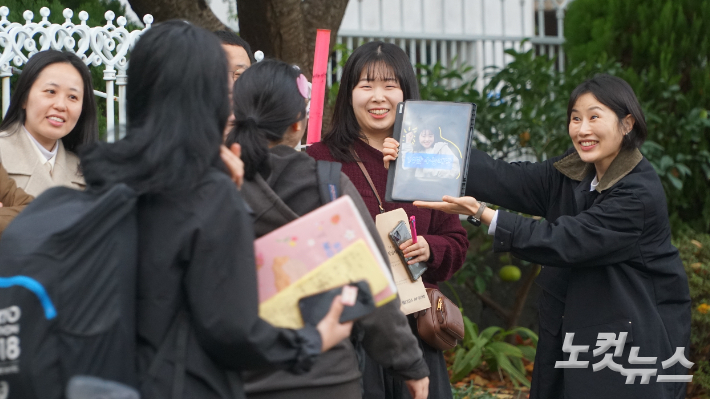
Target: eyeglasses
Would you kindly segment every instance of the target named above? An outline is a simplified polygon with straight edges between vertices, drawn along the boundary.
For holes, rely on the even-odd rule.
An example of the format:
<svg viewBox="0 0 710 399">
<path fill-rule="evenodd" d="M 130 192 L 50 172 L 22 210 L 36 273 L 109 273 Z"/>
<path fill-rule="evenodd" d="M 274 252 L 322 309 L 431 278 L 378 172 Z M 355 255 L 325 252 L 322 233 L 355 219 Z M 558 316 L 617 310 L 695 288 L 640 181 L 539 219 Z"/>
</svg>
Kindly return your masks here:
<svg viewBox="0 0 710 399">
<path fill-rule="evenodd" d="M 229 71 L 229 72 L 233 79 L 233 81 L 236 81 L 245 70 L 247 68 L 241 68 L 234 71 Z"/>
</svg>

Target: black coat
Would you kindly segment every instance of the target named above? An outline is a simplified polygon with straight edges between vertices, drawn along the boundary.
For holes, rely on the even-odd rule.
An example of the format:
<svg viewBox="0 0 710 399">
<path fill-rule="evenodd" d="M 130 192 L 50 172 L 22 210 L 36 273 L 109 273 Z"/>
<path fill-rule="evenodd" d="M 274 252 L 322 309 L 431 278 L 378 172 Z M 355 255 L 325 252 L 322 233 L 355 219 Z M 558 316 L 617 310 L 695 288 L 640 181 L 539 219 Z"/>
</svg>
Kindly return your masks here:
<svg viewBox="0 0 710 399">
<path fill-rule="evenodd" d="M 322 206 L 319 193 L 315 160 L 306 154 L 284 145 L 278 145 L 269 150 L 271 172 L 265 180 L 260 174 L 252 181 L 245 181 L 240 192 L 249 206 L 254 210 L 255 219 L 254 224 L 257 236 L 262 236 Z M 425 378 L 430 373 L 405 316 L 399 309 L 399 300 L 393 300 L 357 321 L 354 328 L 363 332 L 363 350 L 391 373 L 404 380 Z M 350 340 L 346 339 L 321 355 L 308 373 L 297 375 L 283 371 L 266 371 L 245 373 L 245 390 L 248 395 L 270 393 L 276 396 L 285 395 L 287 391 L 298 389 L 300 397 L 319 397 L 320 390 L 327 386 L 335 386 L 355 381 L 358 385 L 361 377 L 357 357 Z M 365 204 L 354 185 L 346 175 L 341 172 L 340 181 L 341 195 L 349 195 L 358 209 L 365 224 L 379 247 L 384 259 L 389 259 Z"/>
<path fill-rule="evenodd" d="M 625 369 L 658 368 L 658 374 L 687 374 L 688 370 L 679 364 L 665 370 L 660 364 L 675 353 L 677 347 L 684 347 L 687 359 L 690 333 L 690 298 L 687 278 L 676 248 L 672 246 L 665 196 L 660 180 L 651 165 L 638 150 L 622 151 L 612 163 L 595 190 L 590 192 L 590 185 L 595 175 L 594 165 L 583 162 L 573 149 L 562 156 L 539 163 L 509 163 L 494 160 L 481 151 L 473 150 L 469 166 L 466 194 L 511 210 L 544 217 L 539 221 L 503 211 L 499 212 L 494 239 L 494 252 L 510 252 L 518 258 L 545 265 L 536 282 L 544 289 L 540 309 L 541 334 L 533 379 L 532 398 L 619 398 L 668 399 L 685 397 L 685 383 L 658 383 L 653 376 L 649 384 L 641 384 L 638 376 L 633 385 L 625 385 L 626 377 L 607 368 L 593 373 L 592 365 L 602 360 L 605 355 L 593 356 L 598 333 L 628 333 L 622 356 L 612 358 Z M 575 333 L 573 345 L 589 345 L 589 352 L 580 354 L 578 360 L 589 361 L 587 368 L 554 369 L 554 360 L 569 360 L 569 354 L 561 351 L 565 333 Z M 658 357 L 653 365 L 629 364 L 631 346 L 640 348 L 639 357 Z"/>
<path fill-rule="evenodd" d="M 159 349 L 166 340 L 170 344 L 178 340 L 167 335 L 179 310 L 187 310 L 189 322 L 184 398 L 244 398 L 241 379 L 236 371 L 279 365 L 305 371 L 312 365 L 321 348 L 320 334 L 311 326 L 298 331 L 275 328 L 258 317 L 258 300 L 253 245 L 253 219 L 230 177 L 214 169 L 206 174 L 200 184 L 191 191 L 172 196 L 162 195 L 140 198 L 138 208 L 139 239 L 138 310 L 137 318 L 139 371 L 145 376 Z M 171 398 L 174 360 L 179 353 L 172 346 L 165 359 L 157 367 L 157 377 L 145 380 L 141 385 L 142 398 Z"/>
</svg>

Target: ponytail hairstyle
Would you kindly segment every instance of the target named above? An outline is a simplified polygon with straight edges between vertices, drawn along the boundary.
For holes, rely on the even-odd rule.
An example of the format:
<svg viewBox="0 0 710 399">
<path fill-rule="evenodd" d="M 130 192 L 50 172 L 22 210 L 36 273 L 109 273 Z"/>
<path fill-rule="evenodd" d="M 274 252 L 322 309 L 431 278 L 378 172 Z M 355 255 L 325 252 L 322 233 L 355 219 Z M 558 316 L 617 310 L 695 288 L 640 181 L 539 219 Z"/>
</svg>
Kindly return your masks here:
<svg viewBox="0 0 710 399">
<path fill-rule="evenodd" d="M 303 119 L 306 114 L 306 103 L 297 86 L 297 82 L 300 72 L 284 62 L 275 60 L 264 60 L 248 68 L 234 84 L 233 93 L 233 108 L 235 119 L 235 127 L 227 138 L 227 146 L 238 142 L 241 147 L 241 158 L 244 163 L 246 180 L 253 180 L 258 173 L 267 178 L 271 171 L 268 148 L 269 143 L 277 143 L 281 141 L 289 126 Z"/>
</svg>

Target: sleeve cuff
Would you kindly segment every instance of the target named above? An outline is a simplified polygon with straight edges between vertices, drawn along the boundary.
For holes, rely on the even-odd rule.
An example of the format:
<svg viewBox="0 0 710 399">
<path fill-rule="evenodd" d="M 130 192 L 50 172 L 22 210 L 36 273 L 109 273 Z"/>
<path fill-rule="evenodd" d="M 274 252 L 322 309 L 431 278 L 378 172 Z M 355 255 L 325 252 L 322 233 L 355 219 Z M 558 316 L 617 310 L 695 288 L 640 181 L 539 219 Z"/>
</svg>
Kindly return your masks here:
<svg viewBox="0 0 710 399">
<path fill-rule="evenodd" d="M 300 349 L 297 355 L 296 361 L 290 371 L 295 374 L 302 374 L 309 371 L 321 353 L 322 343 L 322 339 L 320 334 L 314 326 L 306 325 L 302 329 L 294 330 L 296 337 L 297 343 Z"/>
<path fill-rule="evenodd" d="M 446 242 L 440 242 L 439 240 L 446 240 L 439 236 L 429 235 L 422 235 L 427 241 L 429 245 L 430 249 L 430 256 L 426 263 L 429 268 L 435 269 L 439 267 L 442 259 L 446 250 Z"/>
<path fill-rule="evenodd" d="M 495 213 L 494 217 L 492 219 L 488 229 L 488 235 L 490 235 L 494 236 L 496 231 L 498 216 L 498 210 L 496 210 Z"/>
<path fill-rule="evenodd" d="M 404 380 L 418 380 L 430 376 L 430 371 L 426 362 L 421 356 L 417 361 L 415 365 L 411 366 L 407 371 L 396 371 L 390 370 L 391 373 L 396 375 Z"/>
<path fill-rule="evenodd" d="M 512 247 L 513 237 L 513 233 L 515 225 L 515 220 L 518 216 L 505 211 L 501 211 L 497 211 L 496 226 L 494 236 L 493 248 L 494 252 L 510 252 Z"/>
</svg>

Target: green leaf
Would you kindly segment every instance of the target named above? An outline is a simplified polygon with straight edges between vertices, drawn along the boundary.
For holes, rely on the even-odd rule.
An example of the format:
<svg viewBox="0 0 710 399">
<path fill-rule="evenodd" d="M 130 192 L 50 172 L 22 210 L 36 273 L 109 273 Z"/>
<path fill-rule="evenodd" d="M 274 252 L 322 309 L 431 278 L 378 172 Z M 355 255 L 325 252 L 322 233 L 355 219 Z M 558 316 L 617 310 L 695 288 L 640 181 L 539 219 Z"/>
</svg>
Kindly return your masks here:
<svg viewBox="0 0 710 399">
<path fill-rule="evenodd" d="M 677 189 L 682 189 L 683 185 L 682 181 L 681 181 L 677 178 L 671 174 L 667 174 L 666 176 L 673 186 Z"/>
<path fill-rule="evenodd" d="M 476 276 L 474 281 L 474 285 L 478 293 L 482 293 L 485 292 L 487 284 L 483 277 L 479 276 Z"/>
<path fill-rule="evenodd" d="M 670 156 L 666 155 L 664 155 L 661 159 L 659 165 L 660 168 L 665 171 L 666 170 L 670 168 L 674 164 L 673 160 Z"/>
<path fill-rule="evenodd" d="M 452 370 L 453 372 L 452 379 L 454 382 L 460 380 L 469 374 L 474 368 L 479 366 L 481 362 L 482 351 L 480 347 L 475 347 L 475 348 L 467 352 L 461 359 L 459 363 L 454 365 Z"/>
<path fill-rule="evenodd" d="M 513 379 L 527 387 L 530 387 L 530 382 L 525 378 L 525 374 L 512 364 L 508 358 L 504 354 L 499 354 L 496 358 L 499 367 L 509 375 Z"/>
<path fill-rule="evenodd" d="M 524 345 L 518 345 L 517 347 L 522 353 L 524 358 L 529 361 L 534 361 L 536 353 L 536 349 L 530 346 Z"/>
<path fill-rule="evenodd" d="M 522 351 L 518 348 L 506 342 L 491 342 L 486 345 L 486 349 L 487 349 L 494 353 L 501 353 L 507 356 L 511 356 L 519 358 L 523 357 Z"/>
<path fill-rule="evenodd" d="M 464 331 L 464 340 L 462 344 L 466 348 L 471 348 L 474 346 L 475 342 L 478 337 L 478 326 L 467 317 L 463 315 L 464 326 L 465 330 Z"/>
<path fill-rule="evenodd" d="M 479 337 L 479 339 L 484 340 L 487 342 L 497 333 L 504 330 L 500 327 L 492 326 L 487 328 L 482 331 Z"/>
<path fill-rule="evenodd" d="M 513 334 L 520 334 L 524 336 L 525 337 L 530 338 L 535 346 L 537 345 L 538 339 L 538 335 L 531 330 L 527 328 L 523 327 L 516 327 L 516 328 L 500 333 L 504 336 L 510 335 Z"/>
<path fill-rule="evenodd" d="M 676 168 L 682 176 L 688 176 L 692 175 L 692 173 L 690 169 L 684 164 L 678 163 L 677 162 L 675 166 Z"/>
</svg>

